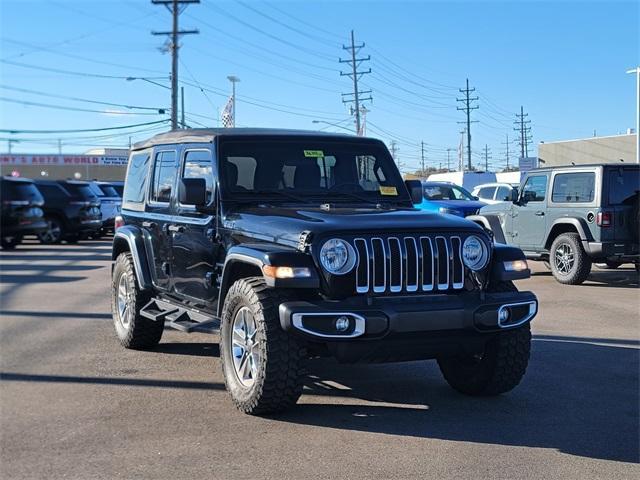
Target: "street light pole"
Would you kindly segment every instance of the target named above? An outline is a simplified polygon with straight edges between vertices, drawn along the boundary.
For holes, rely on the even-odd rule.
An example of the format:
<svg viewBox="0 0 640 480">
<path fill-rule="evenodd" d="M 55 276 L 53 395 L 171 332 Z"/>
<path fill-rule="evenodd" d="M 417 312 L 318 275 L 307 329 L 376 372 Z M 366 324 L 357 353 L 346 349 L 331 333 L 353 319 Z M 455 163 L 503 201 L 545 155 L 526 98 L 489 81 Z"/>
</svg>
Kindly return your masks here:
<svg viewBox="0 0 640 480">
<path fill-rule="evenodd" d="M 628 74 L 636 73 L 636 127 L 635 131 L 636 137 L 636 163 L 640 163 L 640 66 L 625 72 Z"/>
</svg>

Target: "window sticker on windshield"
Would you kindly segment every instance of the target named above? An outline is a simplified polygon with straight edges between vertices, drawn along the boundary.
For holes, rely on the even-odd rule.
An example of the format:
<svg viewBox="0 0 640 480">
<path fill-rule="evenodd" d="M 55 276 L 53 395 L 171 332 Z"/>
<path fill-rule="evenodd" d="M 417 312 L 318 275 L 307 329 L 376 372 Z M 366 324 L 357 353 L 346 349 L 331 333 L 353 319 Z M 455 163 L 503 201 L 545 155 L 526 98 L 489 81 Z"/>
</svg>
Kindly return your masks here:
<svg viewBox="0 0 640 480">
<path fill-rule="evenodd" d="M 385 186 L 379 185 L 379 190 L 381 195 L 393 196 L 397 196 L 398 195 L 397 190 L 395 186 Z"/>
<path fill-rule="evenodd" d="M 304 150 L 304 156 L 310 158 L 317 158 L 324 157 L 324 155 L 323 151 L 317 150 Z"/>
</svg>

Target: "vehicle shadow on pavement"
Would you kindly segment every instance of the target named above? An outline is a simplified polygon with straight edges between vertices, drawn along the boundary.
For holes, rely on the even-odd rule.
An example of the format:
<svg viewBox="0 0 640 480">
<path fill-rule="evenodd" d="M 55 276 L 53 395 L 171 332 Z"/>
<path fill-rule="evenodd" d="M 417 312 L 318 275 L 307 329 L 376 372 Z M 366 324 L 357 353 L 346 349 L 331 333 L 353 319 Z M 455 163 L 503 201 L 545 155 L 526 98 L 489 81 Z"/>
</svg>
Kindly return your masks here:
<svg viewBox="0 0 640 480">
<path fill-rule="evenodd" d="M 180 355 L 210 357 L 220 357 L 219 345 L 216 343 L 191 343 L 179 342 L 173 343 L 167 342 L 169 343 L 159 343 L 153 350 L 154 353 L 162 353 Z"/>
<path fill-rule="evenodd" d="M 622 288 L 638 288 L 640 278 L 634 269 L 601 270 L 600 270 L 594 269 L 589 276 L 583 285 L 588 286 Z"/>
<path fill-rule="evenodd" d="M 595 345 L 587 339 L 547 336 L 533 342 L 531 362 L 522 383 L 512 392 L 496 397 L 469 397 L 459 394 L 448 387 L 434 362 L 417 362 L 371 366 L 361 365 L 342 366 L 331 360 L 312 361 L 309 366 L 310 374 L 301 403 L 294 410 L 274 419 L 302 424 L 375 433 L 478 443 L 554 449 L 577 456 L 636 463 L 640 461 L 639 429 L 640 389 L 638 375 L 639 349 L 621 346 Z"/>
</svg>

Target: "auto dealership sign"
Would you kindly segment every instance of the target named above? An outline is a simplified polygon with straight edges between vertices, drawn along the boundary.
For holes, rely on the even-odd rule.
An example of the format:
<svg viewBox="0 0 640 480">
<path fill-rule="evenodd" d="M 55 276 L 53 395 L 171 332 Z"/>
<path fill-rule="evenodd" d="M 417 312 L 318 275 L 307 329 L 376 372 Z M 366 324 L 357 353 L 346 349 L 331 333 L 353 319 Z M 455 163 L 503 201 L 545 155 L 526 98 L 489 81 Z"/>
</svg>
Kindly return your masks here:
<svg viewBox="0 0 640 480">
<path fill-rule="evenodd" d="M 70 165 L 89 165 L 112 166 L 126 166 L 128 161 L 126 156 L 81 155 L 52 155 L 8 154 L 2 154 L 0 157 L 0 165 L 55 165 L 59 166 Z"/>
</svg>

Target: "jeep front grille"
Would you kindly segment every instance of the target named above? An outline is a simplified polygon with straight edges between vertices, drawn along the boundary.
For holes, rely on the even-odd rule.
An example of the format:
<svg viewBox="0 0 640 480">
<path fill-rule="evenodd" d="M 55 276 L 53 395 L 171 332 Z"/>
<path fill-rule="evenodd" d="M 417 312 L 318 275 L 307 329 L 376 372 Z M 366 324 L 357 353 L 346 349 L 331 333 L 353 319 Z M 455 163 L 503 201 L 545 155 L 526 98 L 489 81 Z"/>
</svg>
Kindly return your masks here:
<svg viewBox="0 0 640 480">
<path fill-rule="evenodd" d="M 462 239 L 457 236 L 423 236 L 354 238 L 354 246 L 358 256 L 356 268 L 356 293 L 383 293 L 444 291 L 450 289 L 462 289 L 464 285 L 464 268 L 461 257 Z"/>
</svg>

